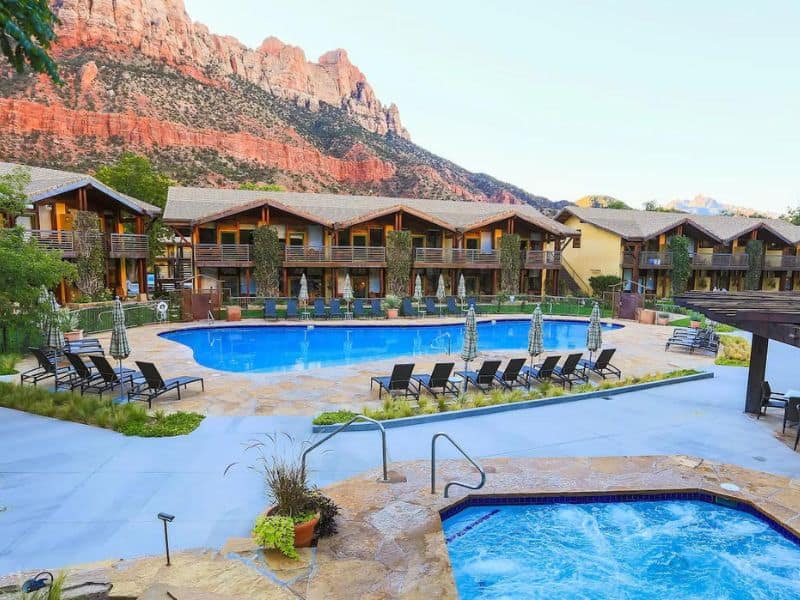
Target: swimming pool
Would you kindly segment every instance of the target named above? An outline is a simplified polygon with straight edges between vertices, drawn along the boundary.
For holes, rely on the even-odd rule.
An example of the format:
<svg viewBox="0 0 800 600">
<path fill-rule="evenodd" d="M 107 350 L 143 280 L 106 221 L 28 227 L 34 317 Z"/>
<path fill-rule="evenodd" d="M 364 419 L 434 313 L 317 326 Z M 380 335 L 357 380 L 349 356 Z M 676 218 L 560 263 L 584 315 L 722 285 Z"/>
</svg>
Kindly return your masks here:
<svg viewBox="0 0 800 600">
<path fill-rule="evenodd" d="M 462 322 L 444 325 L 368 325 L 338 326 L 313 325 L 204 327 L 162 332 L 162 337 L 185 345 L 192 349 L 196 361 L 203 366 L 223 371 L 242 372 L 275 372 L 315 368 L 405 356 L 444 353 L 449 346 L 455 361 L 461 348 L 463 329 Z M 526 350 L 529 319 L 483 321 L 477 324 L 479 350 Z M 588 321 L 544 320 L 543 341 L 545 350 L 585 348 Z M 622 326 L 603 324 L 604 332 Z"/>
<path fill-rule="evenodd" d="M 623 598 L 694 598 L 711 599 L 768 598 L 774 600 L 800 597 L 800 543 L 793 535 L 747 506 L 701 492 L 647 497 L 481 498 L 480 503 L 443 517 L 443 527 L 459 595 L 462 600 L 512 598 L 575 598 L 590 599 Z"/>
</svg>

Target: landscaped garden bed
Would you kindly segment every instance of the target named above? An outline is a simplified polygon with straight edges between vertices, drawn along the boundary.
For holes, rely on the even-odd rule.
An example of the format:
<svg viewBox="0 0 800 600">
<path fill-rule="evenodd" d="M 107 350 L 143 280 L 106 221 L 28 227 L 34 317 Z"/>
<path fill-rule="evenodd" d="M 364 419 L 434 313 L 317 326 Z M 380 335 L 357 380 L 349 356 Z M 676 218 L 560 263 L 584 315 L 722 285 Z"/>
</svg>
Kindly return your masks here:
<svg viewBox="0 0 800 600">
<path fill-rule="evenodd" d="M 511 391 L 496 389 L 486 394 L 469 392 L 456 398 L 436 398 L 421 396 L 419 404 L 400 398 L 387 398 L 380 408 L 364 407 L 362 414 L 381 422 L 385 428 L 398 427 L 500 412 L 606 396 L 713 377 L 713 373 L 689 369 L 682 369 L 663 373 L 655 373 L 637 377 L 630 377 L 619 380 L 605 380 L 598 384 L 584 384 L 565 390 L 560 387 L 545 383 L 531 390 L 517 389 Z M 356 413 L 344 410 L 322 413 L 313 419 L 313 432 L 318 433 L 333 431 L 339 424 L 349 421 Z M 376 425 L 369 423 L 356 423 L 348 429 L 365 430 L 374 429 Z"/>
<path fill-rule="evenodd" d="M 53 392 L 45 389 L 0 382 L 0 407 L 10 408 L 43 416 L 95 426 L 112 430 L 131 436 L 150 437 L 165 437 L 189 434 L 195 430 L 205 417 L 197 413 L 187 412 L 179 412 L 168 414 L 158 411 L 148 414 L 143 405 L 128 403 L 116 404 L 110 399 L 89 395 L 83 396 L 70 392 Z"/>
<path fill-rule="evenodd" d="M 748 340 L 742 337 L 734 335 L 724 335 L 719 336 L 720 346 L 720 352 L 715 361 L 715 365 L 724 366 L 748 367 L 751 350 L 751 345 Z"/>
</svg>

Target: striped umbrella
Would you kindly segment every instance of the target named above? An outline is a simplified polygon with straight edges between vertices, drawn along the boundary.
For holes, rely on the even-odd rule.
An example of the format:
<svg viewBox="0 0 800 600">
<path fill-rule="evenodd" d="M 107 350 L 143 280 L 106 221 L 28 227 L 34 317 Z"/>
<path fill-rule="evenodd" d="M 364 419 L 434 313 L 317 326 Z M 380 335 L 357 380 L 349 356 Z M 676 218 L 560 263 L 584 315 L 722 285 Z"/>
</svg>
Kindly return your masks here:
<svg viewBox="0 0 800 600">
<path fill-rule="evenodd" d="M 50 299 L 51 295 L 48 289 L 43 285 L 41 288 L 39 297 L 37 303 L 40 308 L 39 326 L 42 331 L 46 330 L 48 315 L 51 310 L 50 304 L 51 300 Z"/>
<path fill-rule="evenodd" d="M 60 353 L 65 347 L 66 344 L 59 320 L 59 307 L 54 295 L 49 292 L 49 305 L 46 311 L 46 315 L 43 320 L 45 324 L 44 333 L 44 346 L 53 350 L 55 354 L 53 358 L 55 369 L 55 376 L 54 389 L 58 390 L 59 385 L 58 378 L 58 368 Z"/>
<path fill-rule="evenodd" d="M 445 285 L 442 273 L 440 273 L 438 281 L 437 291 L 436 292 L 436 296 L 440 304 L 444 304 L 446 297 Z M 441 315 L 441 308 L 440 313 Z"/>
<path fill-rule="evenodd" d="M 476 358 L 477 354 L 477 334 L 475 313 L 474 306 L 470 306 L 466 315 L 461 353 L 461 357 L 465 362 L 465 372 L 468 368 L 468 363 Z M 467 386 L 467 381 L 465 377 L 465 385 L 464 389 L 466 392 Z"/>
<path fill-rule="evenodd" d="M 466 292 L 465 281 L 462 273 L 459 278 L 457 294 L 461 301 L 462 307 L 466 296 Z"/>
<path fill-rule="evenodd" d="M 109 353 L 113 358 L 118 360 L 120 371 L 122 370 L 122 360 L 126 358 L 130 355 L 130 346 L 128 341 L 123 307 L 120 298 L 116 297 L 112 311 L 112 329 Z"/>
<path fill-rule="evenodd" d="M 589 325 L 587 329 L 587 348 L 590 353 L 590 360 L 591 362 L 593 352 L 594 352 L 600 349 L 602 345 L 602 332 L 600 318 L 601 318 L 599 304 L 595 302 L 590 316 Z"/>
<path fill-rule="evenodd" d="M 531 358 L 531 368 L 533 365 L 533 358 L 543 352 L 543 319 L 539 303 L 533 312 L 531 319 L 530 327 L 528 335 L 528 352 Z"/>
<path fill-rule="evenodd" d="M 300 288 L 298 296 L 298 299 L 301 304 L 306 305 L 308 301 L 308 290 L 307 281 L 305 273 L 302 273 L 300 281 Z"/>
<path fill-rule="evenodd" d="M 414 292 L 413 296 L 416 300 L 419 308 L 419 304 L 420 304 L 423 297 L 422 285 L 422 281 L 420 276 L 418 273 L 415 280 Z"/>
<path fill-rule="evenodd" d="M 342 291 L 342 296 L 349 308 L 349 305 L 353 298 L 353 291 L 351 281 L 348 273 L 346 275 Z"/>
</svg>

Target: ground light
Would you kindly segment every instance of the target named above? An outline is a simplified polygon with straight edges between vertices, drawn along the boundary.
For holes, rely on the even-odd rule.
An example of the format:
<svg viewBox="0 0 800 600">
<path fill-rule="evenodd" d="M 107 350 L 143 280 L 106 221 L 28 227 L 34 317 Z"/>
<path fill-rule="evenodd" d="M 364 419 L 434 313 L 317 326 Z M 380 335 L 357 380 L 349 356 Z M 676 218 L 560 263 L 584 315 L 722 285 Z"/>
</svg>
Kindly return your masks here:
<svg viewBox="0 0 800 600">
<path fill-rule="evenodd" d="M 165 550 L 167 560 L 166 565 L 169 566 L 171 565 L 170 560 L 169 548 L 168 537 L 168 531 L 167 524 L 173 521 L 175 517 L 172 515 L 164 513 L 158 513 L 157 518 L 163 521 L 164 528 Z"/>
</svg>

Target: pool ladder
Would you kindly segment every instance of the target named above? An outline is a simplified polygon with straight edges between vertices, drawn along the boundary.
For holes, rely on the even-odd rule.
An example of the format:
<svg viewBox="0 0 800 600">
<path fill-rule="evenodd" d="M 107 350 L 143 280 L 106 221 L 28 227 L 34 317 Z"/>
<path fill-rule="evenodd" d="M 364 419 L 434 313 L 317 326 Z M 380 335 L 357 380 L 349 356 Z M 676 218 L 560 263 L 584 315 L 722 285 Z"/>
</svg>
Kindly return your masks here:
<svg viewBox="0 0 800 600">
<path fill-rule="evenodd" d="M 374 424 L 379 430 L 381 435 L 382 457 L 382 466 L 383 482 L 389 482 L 387 463 L 387 445 L 385 429 L 381 423 L 371 418 L 359 414 L 355 416 L 347 422 L 342 425 L 320 440 L 308 447 L 301 455 L 301 469 L 305 474 L 306 464 L 306 458 L 309 453 L 336 435 L 349 427 L 357 421 L 363 421 Z"/>
<path fill-rule="evenodd" d="M 439 350 L 446 351 L 447 356 L 451 354 L 451 343 L 452 341 L 450 332 L 444 332 L 436 337 L 431 343 L 431 348 L 435 350 Z M 446 338 L 446 346 L 443 340 Z"/>
<path fill-rule="evenodd" d="M 449 435 L 443 432 L 438 432 L 432 437 L 431 444 L 431 494 L 436 494 L 436 443 L 439 437 L 445 437 L 477 470 L 481 476 L 480 482 L 476 486 L 457 481 L 448 482 L 444 488 L 444 497 L 449 498 L 449 488 L 452 486 L 457 486 L 472 490 L 476 490 L 482 488 L 486 481 L 486 474 L 483 468 L 464 451 Z"/>
</svg>

